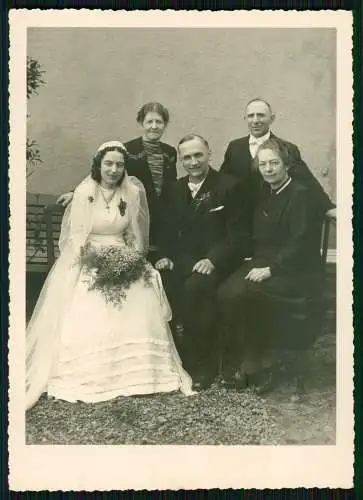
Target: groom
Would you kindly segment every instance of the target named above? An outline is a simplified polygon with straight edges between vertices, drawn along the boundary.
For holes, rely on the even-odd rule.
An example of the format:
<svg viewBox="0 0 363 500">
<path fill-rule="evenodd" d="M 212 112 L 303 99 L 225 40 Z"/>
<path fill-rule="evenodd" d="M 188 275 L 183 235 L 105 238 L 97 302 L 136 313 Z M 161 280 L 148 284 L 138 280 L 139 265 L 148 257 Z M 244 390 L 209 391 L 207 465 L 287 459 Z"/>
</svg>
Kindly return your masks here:
<svg viewBox="0 0 363 500">
<path fill-rule="evenodd" d="M 242 261 L 247 240 L 247 227 L 240 183 L 233 177 L 213 170 L 209 165 L 210 149 L 207 140 L 196 134 L 189 134 L 182 138 L 178 146 L 180 159 L 188 175 L 176 181 L 169 196 L 169 203 L 164 209 L 164 224 L 162 233 L 161 254 L 165 256 L 157 261 L 155 267 L 162 272 L 163 281 L 174 312 L 179 309 L 184 328 L 183 353 L 183 363 L 193 378 L 195 388 L 205 388 L 210 385 L 216 372 L 215 345 L 216 337 L 215 294 L 220 281 L 230 274 Z"/>
</svg>

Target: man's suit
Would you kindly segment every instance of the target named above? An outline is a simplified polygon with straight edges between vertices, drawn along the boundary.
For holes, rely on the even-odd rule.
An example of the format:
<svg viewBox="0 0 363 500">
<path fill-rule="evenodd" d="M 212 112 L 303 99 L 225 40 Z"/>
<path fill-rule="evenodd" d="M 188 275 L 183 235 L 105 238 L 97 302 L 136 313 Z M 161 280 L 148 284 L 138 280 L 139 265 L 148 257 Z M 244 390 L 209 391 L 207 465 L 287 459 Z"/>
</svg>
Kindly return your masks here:
<svg viewBox="0 0 363 500">
<path fill-rule="evenodd" d="M 209 169 L 206 179 L 194 198 L 192 198 L 187 177 L 178 180 L 171 189 L 170 202 L 164 211 L 165 219 L 163 237 L 163 255 L 172 259 L 175 265 L 174 271 L 163 272 L 164 282 L 174 310 L 180 310 L 184 327 L 184 359 L 192 373 L 198 362 L 205 362 L 210 359 L 213 340 L 213 327 L 215 323 L 215 293 L 219 282 L 241 264 L 247 244 L 247 230 L 240 183 L 231 176 Z M 202 275 L 193 271 L 193 267 L 200 259 L 208 259 L 215 265 L 215 270 L 209 275 Z"/>
<path fill-rule="evenodd" d="M 249 217 L 251 222 L 253 212 L 258 200 L 258 195 L 262 182 L 262 178 L 258 170 L 254 165 L 249 146 L 249 136 L 236 139 L 230 142 L 225 153 L 224 161 L 221 167 L 221 172 L 227 173 L 234 176 L 240 180 L 244 189 L 244 195 L 248 200 L 250 216 Z M 312 196 L 316 203 L 317 211 L 322 217 L 326 211 L 334 207 L 328 196 L 301 157 L 300 152 L 297 146 L 289 142 L 277 137 L 271 132 L 270 137 L 282 143 L 288 152 L 290 163 L 289 175 L 295 180 L 301 184 L 306 186 L 312 194 Z"/>
</svg>

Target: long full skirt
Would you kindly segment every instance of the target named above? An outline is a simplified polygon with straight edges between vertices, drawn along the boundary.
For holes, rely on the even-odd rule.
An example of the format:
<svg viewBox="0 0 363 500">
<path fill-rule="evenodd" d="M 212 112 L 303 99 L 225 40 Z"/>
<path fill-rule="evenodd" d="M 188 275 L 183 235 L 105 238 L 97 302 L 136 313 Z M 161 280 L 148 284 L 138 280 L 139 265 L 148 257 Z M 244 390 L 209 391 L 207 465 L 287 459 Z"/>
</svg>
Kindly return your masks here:
<svg viewBox="0 0 363 500">
<path fill-rule="evenodd" d="M 154 270 L 153 280 L 158 282 L 157 286 L 148 285 L 140 280 L 132 285 L 127 291 L 127 295 L 120 308 L 108 303 L 98 290 L 89 290 L 82 272 L 74 289 L 74 294 L 61 322 L 61 332 L 59 338 L 58 355 L 46 388 L 48 395 L 72 402 L 79 400 L 86 402 L 95 402 L 108 400 L 120 396 L 124 396 L 181 390 L 186 394 L 191 394 L 191 380 L 188 374 L 183 370 L 179 356 L 176 350 L 166 317 L 168 308 L 165 294 L 156 293 L 157 287 L 162 287 L 158 273 Z"/>
</svg>

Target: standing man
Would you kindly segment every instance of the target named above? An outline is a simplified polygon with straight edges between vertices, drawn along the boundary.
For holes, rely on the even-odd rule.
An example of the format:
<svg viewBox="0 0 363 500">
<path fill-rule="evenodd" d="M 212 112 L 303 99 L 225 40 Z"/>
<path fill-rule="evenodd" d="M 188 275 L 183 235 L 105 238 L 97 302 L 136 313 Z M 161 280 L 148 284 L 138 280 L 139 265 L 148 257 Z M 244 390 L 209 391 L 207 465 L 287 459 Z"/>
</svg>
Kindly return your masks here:
<svg viewBox="0 0 363 500">
<path fill-rule="evenodd" d="M 250 134 L 244 137 L 236 139 L 230 142 L 225 153 L 224 161 L 221 167 L 221 172 L 227 173 L 236 177 L 241 180 L 245 193 L 249 200 L 250 220 L 252 219 L 252 213 L 257 202 L 257 198 L 262 179 L 258 170 L 254 165 L 253 160 L 260 145 L 271 137 L 281 142 L 287 150 L 291 161 L 291 166 L 288 174 L 294 179 L 307 187 L 310 191 L 317 205 L 317 209 L 322 218 L 325 213 L 335 219 L 335 207 L 321 186 L 305 163 L 301 158 L 299 150 L 297 146 L 283 139 L 277 137 L 271 132 L 270 127 L 274 121 L 275 117 L 270 104 L 266 101 L 260 98 L 256 98 L 248 102 L 244 114 Z"/>
<path fill-rule="evenodd" d="M 215 346 L 216 337 L 215 294 L 219 283 L 240 265 L 245 254 L 244 247 L 248 238 L 240 184 L 234 177 L 215 171 L 209 166 L 210 150 L 208 143 L 202 136 L 190 134 L 182 138 L 178 146 L 180 159 L 188 175 L 176 181 L 169 196 L 169 203 L 165 208 L 165 221 L 161 249 L 163 257 L 154 266 L 162 272 L 164 284 L 174 312 L 179 308 L 184 328 L 183 353 L 183 363 L 192 375 L 196 388 L 207 388 L 213 380 L 216 371 Z"/>
</svg>

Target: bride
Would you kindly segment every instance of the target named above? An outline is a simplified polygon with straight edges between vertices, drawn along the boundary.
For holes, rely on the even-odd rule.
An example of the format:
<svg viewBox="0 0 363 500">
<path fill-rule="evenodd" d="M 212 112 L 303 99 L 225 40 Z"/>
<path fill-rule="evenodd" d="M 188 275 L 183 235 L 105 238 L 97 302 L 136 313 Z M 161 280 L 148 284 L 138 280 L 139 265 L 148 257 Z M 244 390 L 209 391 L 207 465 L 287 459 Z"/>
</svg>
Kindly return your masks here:
<svg viewBox="0 0 363 500">
<path fill-rule="evenodd" d="M 144 258 L 148 247 L 149 215 L 144 188 L 136 178 L 128 176 L 125 169 L 127 151 L 121 142 L 112 141 L 101 145 L 93 159 L 91 173 L 75 190 L 73 201 L 67 208 L 63 218 L 59 245 L 61 254 L 47 277 L 27 329 L 26 346 L 26 408 L 32 407 L 43 392 L 56 398 L 71 401 L 97 402 L 123 396 L 180 390 L 187 395 L 193 394 L 191 378 L 183 369 L 168 326 L 172 314 L 158 273 Z"/>
</svg>

